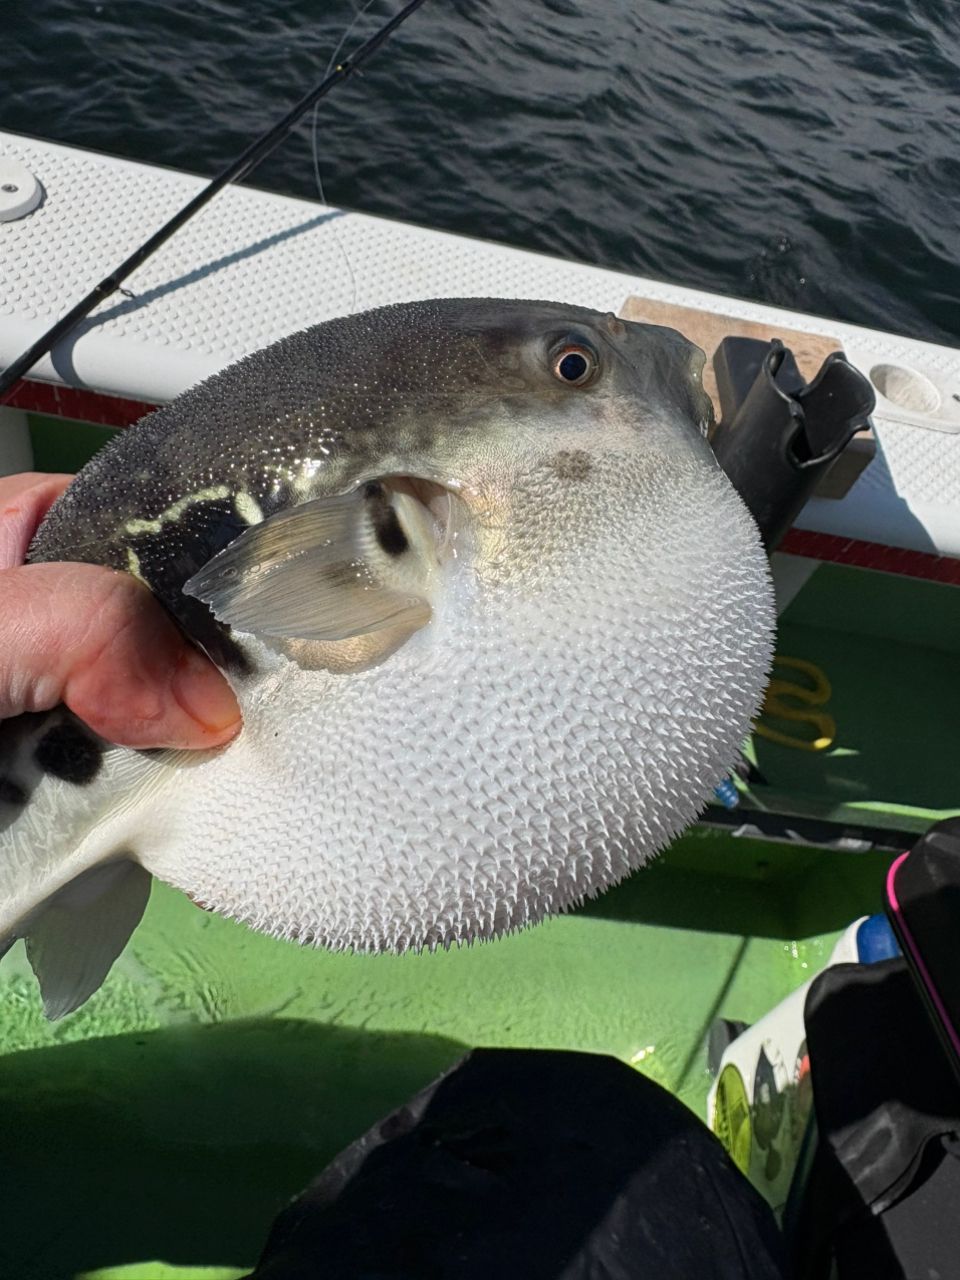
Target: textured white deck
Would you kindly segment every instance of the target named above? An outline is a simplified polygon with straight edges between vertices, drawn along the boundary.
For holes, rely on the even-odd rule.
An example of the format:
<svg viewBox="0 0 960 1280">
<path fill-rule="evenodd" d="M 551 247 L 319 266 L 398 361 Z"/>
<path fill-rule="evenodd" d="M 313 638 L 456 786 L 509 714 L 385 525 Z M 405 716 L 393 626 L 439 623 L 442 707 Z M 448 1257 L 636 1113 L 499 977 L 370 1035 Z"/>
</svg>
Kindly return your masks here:
<svg viewBox="0 0 960 1280">
<path fill-rule="evenodd" d="M 904 410 L 878 394 L 878 455 L 843 501 L 812 500 L 798 522 L 800 527 L 919 550 L 960 555 L 960 351 L 641 278 L 235 186 L 221 193 L 125 283 L 136 297 L 113 296 L 76 336 L 39 364 L 32 375 L 155 402 L 164 401 L 227 363 L 290 332 L 325 319 L 390 302 L 441 296 L 494 296 L 551 299 L 616 311 L 629 294 L 722 311 L 743 318 L 838 336 L 851 360 L 866 373 L 885 363 L 927 378 L 940 405 L 929 413 Z M 21 159 L 43 184 L 42 206 L 19 220 L 0 224 L 0 363 L 7 364 L 197 191 L 204 181 L 193 176 L 0 132 L 0 154 Z"/>
</svg>

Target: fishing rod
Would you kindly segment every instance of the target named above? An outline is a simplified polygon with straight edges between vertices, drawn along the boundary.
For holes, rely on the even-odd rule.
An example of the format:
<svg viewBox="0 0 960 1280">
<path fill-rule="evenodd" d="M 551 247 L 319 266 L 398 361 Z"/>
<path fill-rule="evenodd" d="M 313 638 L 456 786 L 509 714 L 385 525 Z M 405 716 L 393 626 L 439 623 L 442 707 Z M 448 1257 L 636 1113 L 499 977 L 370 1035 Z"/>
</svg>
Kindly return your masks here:
<svg viewBox="0 0 960 1280">
<path fill-rule="evenodd" d="M 349 57 L 338 64 L 318 85 L 299 100 L 278 123 L 247 147 L 241 155 L 210 182 L 111 273 L 99 282 L 91 291 L 0 374 L 0 405 L 7 400 L 17 382 L 57 343 L 74 330 L 97 305 L 119 289 L 123 281 L 226 185 L 243 179 L 285 139 L 299 119 L 335 87 L 359 69 L 412 13 L 423 4 L 425 0 L 408 0 L 407 4 Z"/>
</svg>

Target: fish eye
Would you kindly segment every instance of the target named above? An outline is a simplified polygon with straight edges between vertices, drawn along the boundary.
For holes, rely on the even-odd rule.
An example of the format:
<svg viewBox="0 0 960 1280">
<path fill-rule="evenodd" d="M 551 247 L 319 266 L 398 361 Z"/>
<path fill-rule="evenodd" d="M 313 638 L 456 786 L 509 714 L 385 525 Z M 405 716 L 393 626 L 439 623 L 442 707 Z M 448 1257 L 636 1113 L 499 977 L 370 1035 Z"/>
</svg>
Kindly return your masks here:
<svg viewBox="0 0 960 1280">
<path fill-rule="evenodd" d="M 572 386 L 582 386 L 591 380 L 598 368 L 598 360 L 596 354 L 589 348 L 579 343 L 567 342 L 553 351 L 551 359 L 551 365 L 554 376 Z"/>
</svg>

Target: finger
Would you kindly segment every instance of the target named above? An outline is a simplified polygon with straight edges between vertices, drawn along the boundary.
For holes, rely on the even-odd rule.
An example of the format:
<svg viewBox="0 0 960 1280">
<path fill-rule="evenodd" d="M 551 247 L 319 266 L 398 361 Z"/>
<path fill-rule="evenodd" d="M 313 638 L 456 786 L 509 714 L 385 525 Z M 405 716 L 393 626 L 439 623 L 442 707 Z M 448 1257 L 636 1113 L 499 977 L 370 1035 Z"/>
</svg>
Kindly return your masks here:
<svg viewBox="0 0 960 1280">
<path fill-rule="evenodd" d="M 0 477 L 0 569 L 22 564 L 35 531 L 51 505 L 73 479 L 72 475 L 35 473 Z"/>
<path fill-rule="evenodd" d="M 46 710 L 62 702 L 107 740 L 132 747 L 212 747 L 228 741 L 240 728 L 239 708 L 232 692 L 217 668 L 186 640 L 147 589 L 129 575 L 88 564 L 44 563 L 0 571 L 0 719 L 27 711 Z"/>
</svg>

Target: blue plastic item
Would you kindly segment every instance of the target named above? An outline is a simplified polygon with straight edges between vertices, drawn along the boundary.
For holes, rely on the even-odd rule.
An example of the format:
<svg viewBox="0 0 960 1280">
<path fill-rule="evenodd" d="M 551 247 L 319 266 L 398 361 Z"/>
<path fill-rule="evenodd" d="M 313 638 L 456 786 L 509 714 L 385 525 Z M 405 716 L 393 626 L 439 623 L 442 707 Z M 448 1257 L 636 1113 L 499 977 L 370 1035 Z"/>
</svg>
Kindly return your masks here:
<svg viewBox="0 0 960 1280">
<path fill-rule="evenodd" d="M 856 937 L 859 962 L 869 964 L 898 957 L 902 954 L 891 927 L 884 914 L 878 913 L 867 918 L 859 927 Z"/>
</svg>

